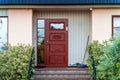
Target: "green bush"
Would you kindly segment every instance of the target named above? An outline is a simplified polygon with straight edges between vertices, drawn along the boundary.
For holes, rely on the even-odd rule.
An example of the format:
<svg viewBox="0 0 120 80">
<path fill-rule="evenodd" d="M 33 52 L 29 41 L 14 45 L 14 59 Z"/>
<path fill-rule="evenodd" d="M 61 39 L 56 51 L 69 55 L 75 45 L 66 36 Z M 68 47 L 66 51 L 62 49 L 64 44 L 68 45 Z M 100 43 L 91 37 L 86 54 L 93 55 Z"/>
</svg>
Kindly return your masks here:
<svg viewBox="0 0 120 80">
<path fill-rule="evenodd" d="M 114 39 L 110 44 L 103 49 L 104 54 L 103 55 L 100 59 L 99 64 L 97 67 L 98 72 L 97 73 L 97 79 L 100 80 L 120 80 L 119 78 L 120 70 L 120 39 L 118 38 L 119 39 Z"/>
<path fill-rule="evenodd" d="M 8 48 L 8 50 L 6 51 L 2 51 L 0 55 L 0 80 L 27 80 L 27 77 L 28 73 L 27 75 L 28 65 L 29 61 L 32 50 L 32 47 L 29 45 L 18 44 L 17 46 L 13 46 L 9 45 Z"/>
<path fill-rule="evenodd" d="M 97 72 L 96 76 L 96 80 L 120 80 L 120 38 L 116 38 L 118 39 L 109 40 L 111 41 L 106 41 L 100 44 L 98 41 L 95 41 L 89 45 L 88 50 L 90 50 L 90 46 L 92 51 L 92 55 L 94 58 Z M 90 57 L 92 56 L 90 54 L 88 60 L 88 65 L 92 74 L 93 71 L 92 70 L 92 61 Z"/>
<path fill-rule="evenodd" d="M 92 69 L 92 64 L 91 55 L 92 55 L 93 56 L 95 61 L 95 63 L 96 67 L 99 63 L 98 63 L 100 59 L 100 56 L 103 55 L 104 52 L 102 50 L 104 47 L 105 46 L 101 44 L 97 41 L 93 41 L 89 46 L 88 48 L 89 52 L 91 47 L 91 52 L 92 52 L 90 56 L 89 54 L 89 56 L 87 61 L 88 63 L 88 67 L 90 68 L 91 74 L 93 72 Z"/>
</svg>

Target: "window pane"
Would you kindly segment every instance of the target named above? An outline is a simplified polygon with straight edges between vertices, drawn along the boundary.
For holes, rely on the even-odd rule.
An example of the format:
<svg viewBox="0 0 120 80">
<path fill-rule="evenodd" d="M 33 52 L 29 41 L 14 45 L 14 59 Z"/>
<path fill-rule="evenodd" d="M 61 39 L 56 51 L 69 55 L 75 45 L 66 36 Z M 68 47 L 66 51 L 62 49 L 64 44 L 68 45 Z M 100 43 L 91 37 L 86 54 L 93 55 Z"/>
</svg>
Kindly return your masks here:
<svg viewBox="0 0 120 80">
<path fill-rule="evenodd" d="M 0 51 L 7 50 L 7 47 L 5 46 L 6 44 L 0 42 Z"/>
<path fill-rule="evenodd" d="M 38 29 L 38 36 L 40 37 L 44 37 L 44 29 Z"/>
<path fill-rule="evenodd" d="M 44 63 L 44 38 L 38 38 L 38 44 L 37 48 L 38 46 L 37 50 L 38 56 L 37 55 L 38 59 L 37 57 L 38 64 Z"/>
<path fill-rule="evenodd" d="M 41 50 L 39 46 L 38 47 L 37 54 L 38 52 L 37 59 L 37 63 L 39 64 L 43 64 L 44 62 L 44 50 Z"/>
<path fill-rule="evenodd" d="M 44 44 L 44 38 L 38 38 L 38 45 L 40 45 Z"/>
<path fill-rule="evenodd" d="M 38 28 L 44 28 L 45 21 L 43 20 L 38 20 Z"/>
<path fill-rule="evenodd" d="M 5 18 L 0 18 L 0 51 L 5 50 L 3 47 L 4 47 L 4 44 L 7 44 L 7 18 L 3 17 Z"/>
<path fill-rule="evenodd" d="M 114 37 L 120 37 L 120 27 L 114 27 Z"/>
<path fill-rule="evenodd" d="M 62 23 L 51 23 L 50 25 L 50 29 L 64 29 L 64 24 Z"/>
<path fill-rule="evenodd" d="M 114 17 L 113 22 L 113 26 L 116 27 L 120 27 L 120 17 Z"/>
</svg>

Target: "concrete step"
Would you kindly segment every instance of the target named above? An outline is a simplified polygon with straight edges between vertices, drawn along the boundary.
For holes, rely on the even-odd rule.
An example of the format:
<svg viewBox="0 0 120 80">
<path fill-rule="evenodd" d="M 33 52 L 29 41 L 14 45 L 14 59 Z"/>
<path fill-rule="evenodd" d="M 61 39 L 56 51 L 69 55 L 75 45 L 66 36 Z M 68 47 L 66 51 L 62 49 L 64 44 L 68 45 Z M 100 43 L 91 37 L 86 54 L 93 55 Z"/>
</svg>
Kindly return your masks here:
<svg viewBox="0 0 120 80">
<path fill-rule="evenodd" d="M 66 74 L 62 75 L 58 75 L 54 74 L 55 75 L 34 75 L 35 78 L 57 78 L 55 79 L 60 78 L 90 78 L 92 76 L 88 75 L 70 75 Z"/>
<path fill-rule="evenodd" d="M 38 71 L 39 70 L 35 71 L 34 75 L 35 74 L 36 75 L 40 74 L 40 75 L 44 74 L 48 75 L 49 74 L 59 74 L 57 75 L 62 74 L 77 74 L 75 75 L 79 74 L 83 75 L 81 74 L 85 75 L 83 74 L 89 74 L 89 71 L 87 70 L 44 70 Z"/>
<path fill-rule="evenodd" d="M 37 68 L 34 74 L 34 79 L 37 80 L 90 80 L 91 77 L 89 73 L 88 68 L 39 68 L 38 70 Z"/>
<path fill-rule="evenodd" d="M 51 79 L 47 78 L 43 78 L 39 79 L 35 79 L 33 80 L 90 80 L 90 78 L 80 79 L 76 79 L 72 78 L 72 79 L 71 78 L 67 79 L 63 78 L 58 79 L 52 78 Z"/>
</svg>

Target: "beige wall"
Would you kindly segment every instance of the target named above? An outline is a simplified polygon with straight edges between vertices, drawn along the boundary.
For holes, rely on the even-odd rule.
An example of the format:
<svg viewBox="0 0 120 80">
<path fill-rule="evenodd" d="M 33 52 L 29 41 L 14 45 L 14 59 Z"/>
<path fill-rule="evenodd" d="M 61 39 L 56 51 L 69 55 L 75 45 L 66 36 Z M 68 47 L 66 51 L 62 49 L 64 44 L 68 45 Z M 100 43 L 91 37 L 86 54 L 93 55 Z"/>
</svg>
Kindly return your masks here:
<svg viewBox="0 0 120 80">
<path fill-rule="evenodd" d="M 28 44 L 32 45 L 32 9 L 10 9 L 8 10 L 9 24 L 9 31 L 8 35 L 9 39 L 8 37 L 8 42 L 13 45 L 16 45 L 17 43 Z"/>
<path fill-rule="evenodd" d="M 92 12 L 92 40 L 99 40 L 100 41 L 105 40 L 111 38 L 112 32 L 112 15 L 120 15 L 120 9 L 93 9 Z"/>
</svg>

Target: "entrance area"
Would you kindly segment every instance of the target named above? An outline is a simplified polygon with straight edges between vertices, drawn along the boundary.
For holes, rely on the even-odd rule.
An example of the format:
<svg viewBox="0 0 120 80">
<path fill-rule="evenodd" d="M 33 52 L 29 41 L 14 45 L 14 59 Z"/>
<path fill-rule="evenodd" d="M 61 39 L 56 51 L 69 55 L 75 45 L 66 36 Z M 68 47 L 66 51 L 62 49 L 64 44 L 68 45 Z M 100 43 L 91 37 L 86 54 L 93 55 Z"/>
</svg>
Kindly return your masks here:
<svg viewBox="0 0 120 80">
<path fill-rule="evenodd" d="M 83 60 L 84 55 L 86 47 L 88 35 L 91 35 L 91 15 L 90 11 L 46 11 L 36 10 L 35 9 L 33 18 L 34 22 L 33 32 L 34 44 L 36 51 L 36 66 L 59 66 L 57 67 L 64 66 L 71 66 L 77 63 L 81 63 Z M 84 63 L 86 63 L 87 55 Z"/>
<path fill-rule="evenodd" d="M 37 51 L 37 63 L 39 67 L 39 65 L 48 66 L 68 66 L 68 30 L 67 32 L 68 24 L 68 20 L 66 19 L 43 19 L 45 20 L 38 19 L 37 22 L 38 26 L 37 27 L 37 39 L 38 37 L 37 42 L 38 42 Z"/>
</svg>

